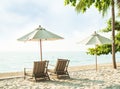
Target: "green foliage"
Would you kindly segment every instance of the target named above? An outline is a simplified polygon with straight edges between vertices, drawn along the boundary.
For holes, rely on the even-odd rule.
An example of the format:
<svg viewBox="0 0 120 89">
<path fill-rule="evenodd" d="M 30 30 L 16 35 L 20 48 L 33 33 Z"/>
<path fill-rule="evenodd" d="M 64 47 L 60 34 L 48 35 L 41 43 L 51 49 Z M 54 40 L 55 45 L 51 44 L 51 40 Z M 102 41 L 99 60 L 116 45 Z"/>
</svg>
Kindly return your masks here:
<svg viewBox="0 0 120 89">
<path fill-rule="evenodd" d="M 107 11 L 111 5 L 112 4 L 112 0 L 64 0 L 64 5 L 69 5 L 69 4 L 75 7 L 75 8 L 78 13 L 83 12 L 83 13 L 87 11 L 86 10 L 92 6 L 93 5 L 97 8 L 99 12 L 101 12 L 103 16 L 107 13 Z M 118 8 L 118 16 L 120 16 L 120 0 L 115 0 L 116 4 L 116 5 Z"/>
<path fill-rule="evenodd" d="M 106 55 L 110 53 L 111 53 L 112 49 L 111 48 L 111 44 L 105 44 L 103 45 L 99 45 L 95 48 L 89 48 L 87 54 L 93 55 L 97 54 L 98 55 L 106 54 Z"/>
<path fill-rule="evenodd" d="M 112 48 L 111 44 L 107 44 L 103 45 L 100 45 L 96 47 L 97 53 L 95 52 L 95 48 L 89 48 L 87 53 L 91 55 L 95 55 L 95 53 L 98 55 L 107 54 L 112 53 Z M 115 21 L 115 29 L 117 32 L 117 34 L 115 36 L 115 45 L 116 49 L 115 47 L 115 52 L 120 52 L 120 22 L 119 21 Z M 107 26 L 103 29 L 100 31 L 107 32 L 111 31 L 111 27 L 112 29 L 111 24 L 111 20 L 110 18 L 107 22 Z"/>
<path fill-rule="evenodd" d="M 118 21 L 116 21 L 115 24 L 115 30 L 120 31 L 120 22 Z"/>
<path fill-rule="evenodd" d="M 107 21 L 107 27 L 106 27 L 100 31 L 107 32 L 111 31 L 112 26 L 111 28 L 111 19 Z"/>
<path fill-rule="evenodd" d="M 98 11 L 102 13 L 103 17 L 105 15 L 108 9 L 111 5 L 111 0 L 96 0 L 95 5 L 95 6 L 98 10 Z"/>
<path fill-rule="evenodd" d="M 119 31 L 116 35 L 115 39 L 117 47 L 116 45 L 116 51 L 120 52 L 120 33 Z"/>
<path fill-rule="evenodd" d="M 116 35 L 116 36 L 115 40 L 118 41 L 120 41 L 120 33 L 119 31 Z M 118 42 L 116 43 L 120 43 L 120 42 Z"/>
<path fill-rule="evenodd" d="M 117 15 L 118 14 L 119 17 L 120 15 L 120 0 L 117 0 L 117 5 L 118 11 Z"/>
<path fill-rule="evenodd" d="M 76 6 L 76 8 L 75 8 L 78 13 L 83 12 L 83 13 L 86 12 L 87 9 L 90 8 L 95 1 L 96 0 L 80 0 Z"/>
<path fill-rule="evenodd" d="M 75 7 L 75 9 L 78 13 L 82 12 L 82 13 L 86 12 L 87 9 L 94 5 L 99 12 L 102 13 L 103 17 L 107 12 L 107 11 L 109 8 L 109 7 L 113 5 L 112 2 L 112 0 L 64 0 L 65 5 L 71 4 L 71 5 Z M 112 48 L 111 44 L 107 44 L 105 45 L 100 45 L 96 47 L 96 49 L 94 48 L 89 48 L 87 53 L 93 55 L 98 54 L 96 55 L 107 54 L 112 52 Z M 115 35 L 115 43 L 116 41 L 115 45 L 116 49 L 115 47 L 115 52 L 120 51 L 120 33 L 117 33 L 116 37 Z M 101 30 L 104 32 L 108 32 L 111 31 L 112 26 L 111 25 L 112 21 L 111 23 L 111 18 L 107 23 L 107 27 Z M 115 29 L 116 31 L 120 31 L 120 22 L 116 21 L 115 24 Z M 117 3 L 116 3 L 118 7 L 119 13 L 120 16 L 120 0 L 117 0 L 115 2 L 117 1 Z M 97 53 L 96 52 L 97 49 Z"/>
<path fill-rule="evenodd" d="M 64 0 L 64 4 L 66 5 L 70 5 L 69 4 L 75 7 L 75 9 L 78 13 L 83 12 L 81 13 L 87 12 L 85 11 L 93 5 L 97 8 L 99 12 L 101 12 L 103 16 L 104 16 L 107 11 L 109 7 L 110 5 L 111 7 L 111 0 Z"/>
<path fill-rule="evenodd" d="M 106 55 L 110 53 L 112 53 L 112 45 L 110 44 L 105 44 L 103 45 L 99 45 L 95 48 L 89 48 L 87 52 L 87 54 L 93 55 L 98 54 L 96 55 L 101 55 L 105 54 Z M 120 32 L 117 32 L 116 36 L 115 37 L 115 45 L 116 49 L 115 47 L 115 52 L 120 52 Z"/>
<path fill-rule="evenodd" d="M 76 0 L 64 0 L 64 5 L 72 4 L 70 5 L 75 6 L 76 6 Z"/>
<path fill-rule="evenodd" d="M 106 27 L 100 31 L 105 32 L 107 32 L 111 31 L 111 27 L 112 29 L 111 24 L 112 23 L 111 20 L 110 18 L 107 22 L 107 27 Z M 115 21 L 115 30 L 120 31 L 120 22 L 119 21 Z"/>
</svg>

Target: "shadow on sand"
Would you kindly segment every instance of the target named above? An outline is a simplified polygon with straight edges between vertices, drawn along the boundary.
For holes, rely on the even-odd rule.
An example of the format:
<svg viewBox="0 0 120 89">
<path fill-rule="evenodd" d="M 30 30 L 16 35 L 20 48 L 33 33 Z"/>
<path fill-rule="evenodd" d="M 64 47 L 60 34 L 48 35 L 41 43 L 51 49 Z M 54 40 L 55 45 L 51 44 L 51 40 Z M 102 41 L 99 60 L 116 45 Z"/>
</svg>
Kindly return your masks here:
<svg viewBox="0 0 120 89">
<path fill-rule="evenodd" d="M 98 84 L 96 85 L 104 83 L 104 81 L 96 80 L 82 79 L 71 78 L 69 79 L 54 79 L 50 81 L 47 81 L 52 84 L 65 86 L 74 87 L 88 87 L 94 85 Z"/>
</svg>

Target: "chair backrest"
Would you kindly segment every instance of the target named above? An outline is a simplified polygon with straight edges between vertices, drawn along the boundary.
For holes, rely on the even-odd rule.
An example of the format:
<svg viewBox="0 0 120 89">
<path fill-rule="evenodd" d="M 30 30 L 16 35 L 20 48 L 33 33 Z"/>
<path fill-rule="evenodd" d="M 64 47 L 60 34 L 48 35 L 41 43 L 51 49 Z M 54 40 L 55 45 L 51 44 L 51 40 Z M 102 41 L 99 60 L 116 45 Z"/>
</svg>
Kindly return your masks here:
<svg viewBox="0 0 120 89">
<path fill-rule="evenodd" d="M 38 74 L 42 74 L 46 73 L 48 66 L 49 61 L 35 61 L 34 64 L 33 70 L 33 74 L 37 75 Z"/>
<path fill-rule="evenodd" d="M 61 74 L 67 71 L 68 66 L 69 62 L 69 60 L 67 59 L 58 59 L 57 62 L 56 66 L 54 71 L 56 72 L 54 73 Z"/>
</svg>

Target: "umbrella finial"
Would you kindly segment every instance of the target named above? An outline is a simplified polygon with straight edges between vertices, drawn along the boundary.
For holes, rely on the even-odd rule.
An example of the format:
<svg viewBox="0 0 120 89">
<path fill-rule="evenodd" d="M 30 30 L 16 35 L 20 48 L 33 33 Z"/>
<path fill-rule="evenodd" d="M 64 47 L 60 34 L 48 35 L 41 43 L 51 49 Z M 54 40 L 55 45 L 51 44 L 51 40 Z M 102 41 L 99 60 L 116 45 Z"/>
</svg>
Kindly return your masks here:
<svg viewBox="0 0 120 89">
<path fill-rule="evenodd" d="M 96 36 L 97 34 L 97 32 L 95 30 L 93 36 Z"/>
<path fill-rule="evenodd" d="M 43 30 L 40 24 L 39 27 L 38 26 L 37 30 Z"/>
<path fill-rule="evenodd" d="M 96 31 L 94 31 L 94 34 L 96 34 Z"/>
<path fill-rule="evenodd" d="M 41 25 L 39 25 L 39 28 L 41 28 Z"/>
</svg>

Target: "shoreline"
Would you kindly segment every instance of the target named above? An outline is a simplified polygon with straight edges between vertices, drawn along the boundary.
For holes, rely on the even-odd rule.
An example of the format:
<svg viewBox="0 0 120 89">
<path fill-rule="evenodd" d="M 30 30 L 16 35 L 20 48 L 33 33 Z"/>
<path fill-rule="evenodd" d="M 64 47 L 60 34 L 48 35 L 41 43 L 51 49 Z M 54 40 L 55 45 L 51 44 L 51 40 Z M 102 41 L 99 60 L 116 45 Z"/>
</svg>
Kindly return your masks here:
<svg viewBox="0 0 120 89">
<path fill-rule="evenodd" d="M 68 69 L 69 72 L 74 72 L 81 71 L 92 70 L 96 70 L 96 65 L 90 64 L 92 65 L 88 65 L 74 66 L 69 66 Z M 23 77 L 24 75 L 24 71 L 20 71 L 16 72 L 7 72 L 3 73 L 5 72 L 1 73 L 0 74 L 0 79 L 4 79 L 18 77 Z M 97 65 L 98 69 L 98 72 L 100 69 L 109 68 L 114 69 L 112 64 L 108 63 L 106 64 L 99 64 Z M 117 63 L 117 67 L 119 68 L 120 67 L 120 63 Z"/>
</svg>

